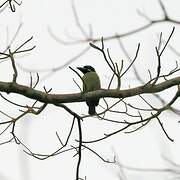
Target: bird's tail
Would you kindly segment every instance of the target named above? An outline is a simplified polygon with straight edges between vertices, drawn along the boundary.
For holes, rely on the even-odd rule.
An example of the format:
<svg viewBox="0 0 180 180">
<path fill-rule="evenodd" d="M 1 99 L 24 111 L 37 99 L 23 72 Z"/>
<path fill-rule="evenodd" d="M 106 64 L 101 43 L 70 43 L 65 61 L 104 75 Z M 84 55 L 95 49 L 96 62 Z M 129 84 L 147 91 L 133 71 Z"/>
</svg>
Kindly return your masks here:
<svg viewBox="0 0 180 180">
<path fill-rule="evenodd" d="M 96 114 L 95 106 L 89 106 L 89 112 L 88 110 L 89 115 L 93 115 Z"/>
</svg>

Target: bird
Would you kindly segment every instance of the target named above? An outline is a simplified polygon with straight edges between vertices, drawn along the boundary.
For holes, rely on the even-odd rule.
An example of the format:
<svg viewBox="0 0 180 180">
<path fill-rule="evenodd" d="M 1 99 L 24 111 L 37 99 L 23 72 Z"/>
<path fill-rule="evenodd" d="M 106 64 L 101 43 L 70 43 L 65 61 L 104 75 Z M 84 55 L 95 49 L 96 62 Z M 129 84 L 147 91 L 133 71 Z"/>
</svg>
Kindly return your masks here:
<svg viewBox="0 0 180 180">
<path fill-rule="evenodd" d="M 99 76 L 98 75 L 93 67 L 89 65 L 86 65 L 82 67 L 77 67 L 77 69 L 81 71 L 83 74 L 82 81 L 83 79 L 83 92 L 85 93 L 93 91 L 99 90 L 101 89 L 101 85 Z M 99 102 L 99 98 L 94 99 L 88 100 L 87 99 L 86 103 L 89 108 L 88 112 L 90 116 L 91 115 L 95 115 L 96 114 L 96 110 L 95 107 L 98 106 Z"/>
</svg>

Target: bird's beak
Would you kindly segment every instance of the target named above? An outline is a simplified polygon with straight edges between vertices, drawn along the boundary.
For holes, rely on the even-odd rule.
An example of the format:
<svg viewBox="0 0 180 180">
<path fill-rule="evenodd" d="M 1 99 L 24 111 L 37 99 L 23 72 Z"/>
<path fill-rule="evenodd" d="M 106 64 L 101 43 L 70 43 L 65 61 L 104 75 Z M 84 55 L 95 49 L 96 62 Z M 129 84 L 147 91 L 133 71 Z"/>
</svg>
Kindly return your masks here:
<svg viewBox="0 0 180 180">
<path fill-rule="evenodd" d="M 77 67 L 77 69 L 78 69 L 82 72 L 84 72 L 85 69 L 82 67 Z"/>
</svg>

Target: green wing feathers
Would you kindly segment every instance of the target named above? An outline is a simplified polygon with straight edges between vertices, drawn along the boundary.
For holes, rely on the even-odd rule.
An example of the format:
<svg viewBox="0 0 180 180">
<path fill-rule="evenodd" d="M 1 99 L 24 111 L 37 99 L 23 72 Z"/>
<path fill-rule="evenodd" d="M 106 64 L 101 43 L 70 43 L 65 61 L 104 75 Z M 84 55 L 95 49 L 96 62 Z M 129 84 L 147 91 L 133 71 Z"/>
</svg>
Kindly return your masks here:
<svg viewBox="0 0 180 180">
<path fill-rule="evenodd" d="M 96 72 L 88 72 L 90 73 L 86 73 L 83 77 L 83 81 L 84 85 L 83 86 L 83 90 L 84 92 L 88 92 L 97 90 L 101 89 L 100 80 Z"/>
</svg>

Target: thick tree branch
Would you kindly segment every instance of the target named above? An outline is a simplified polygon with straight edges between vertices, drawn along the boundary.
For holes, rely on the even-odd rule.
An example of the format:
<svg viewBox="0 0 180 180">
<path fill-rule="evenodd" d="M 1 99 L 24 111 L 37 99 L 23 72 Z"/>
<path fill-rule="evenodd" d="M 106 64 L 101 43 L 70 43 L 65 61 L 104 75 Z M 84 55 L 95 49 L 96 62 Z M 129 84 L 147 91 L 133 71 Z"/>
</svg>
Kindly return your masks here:
<svg viewBox="0 0 180 180">
<path fill-rule="evenodd" d="M 83 94 L 82 93 L 64 94 L 48 94 L 42 91 L 36 90 L 32 88 L 30 88 L 26 86 L 15 83 L 9 82 L 4 82 L 0 81 L 0 90 L 1 92 L 12 93 L 20 94 L 26 97 L 37 100 L 44 103 L 52 103 L 50 104 L 59 103 L 63 103 L 82 102 L 88 100 L 86 99 L 97 98 L 101 98 L 105 97 L 114 98 L 123 98 L 135 96 L 141 94 L 152 93 L 156 93 L 160 92 L 177 85 L 180 85 L 180 77 L 176 77 L 153 86 L 149 84 L 144 85 L 129 89 L 122 90 L 112 89 L 106 90 L 108 89 L 104 89 Z"/>
</svg>

